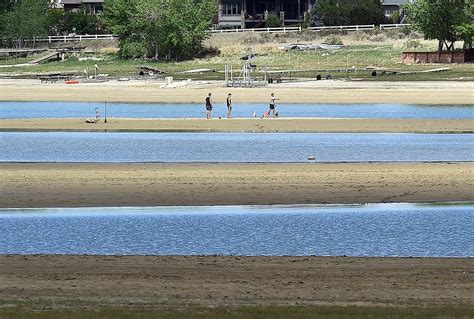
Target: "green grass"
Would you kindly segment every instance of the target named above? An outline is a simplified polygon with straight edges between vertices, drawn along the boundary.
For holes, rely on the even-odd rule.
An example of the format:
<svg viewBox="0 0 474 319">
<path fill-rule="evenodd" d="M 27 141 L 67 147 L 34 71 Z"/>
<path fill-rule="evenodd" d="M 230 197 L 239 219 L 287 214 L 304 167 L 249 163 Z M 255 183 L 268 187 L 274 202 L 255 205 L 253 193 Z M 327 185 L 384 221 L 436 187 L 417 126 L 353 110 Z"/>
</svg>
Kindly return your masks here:
<svg viewBox="0 0 474 319">
<path fill-rule="evenodd" d="M 47 309 L 39 311 L 19 309 L 0 309 L 0 319 L 51 319 L 56 318 L 79 319 L 86 318 L 90 319 L 101 318 L 119 319 L 124 318 L 140 318 L 175 319 L 179 318 L 196 319 L 210 319 L 214 318 L 225 319 L 264 319 L 319 318 L 338 319 L 353 318 L 357 319 L 374 318 L 388 319 L 415 318 L 472 318 L 474 314 L 474 308 L 392 308 L 388 307 L 320 306 L 266 307 L 253 306 L 251 307 L 221 307 L 213 308 L 189 307 L 142 309 L 120 308 L 106 308 L 95 310 L 85 309 L 63 310 L 59 309 L 53 310 Z"/>
</svg>

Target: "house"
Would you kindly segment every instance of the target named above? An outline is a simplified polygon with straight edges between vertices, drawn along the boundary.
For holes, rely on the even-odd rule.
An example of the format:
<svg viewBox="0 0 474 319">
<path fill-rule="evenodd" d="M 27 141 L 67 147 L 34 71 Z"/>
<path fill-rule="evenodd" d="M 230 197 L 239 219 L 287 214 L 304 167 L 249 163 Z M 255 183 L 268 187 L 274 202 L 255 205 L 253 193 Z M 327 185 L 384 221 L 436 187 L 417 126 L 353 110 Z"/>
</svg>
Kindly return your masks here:
<svg viewBox="0 0 474 319">
<path fill-rule="evenodd" d="M 100 13 L 103 9 L 103 6 L 104 0 L 61 0 L 60 3 L 65 8 L 63 9 L 67 11 L 71 11 L 78 10 L 81 6 L 85 6 L 86 9 L 88 13 L 92 14 L 96 14 Z"/>
<path fill-rule="evenodd" d="M 315 0 L 218 0 L 218 25 L 222 28 L 241 28 L 264 27 L 267 13 L 276 13 L 283 25 L 296 24 L 303 21 L 305 13 L 310 11 Z"/>
<path fill-rule="evenodd" d="M 55 8 L 59 9 L 63 8 L 63 5 L 61 4 L 61 0 L 51 0 L 51 4 L 53 8 Z"/>
<path fill-rule="evenodd" d="M 384 11 L 384 15 L 388 18 L 392 17 L 392 15 L 396 12 L 401 12 L 401 6 L 404 4 L 413 2 L 415 0 L 382 0 L 382 6 Z"/>
</svg>

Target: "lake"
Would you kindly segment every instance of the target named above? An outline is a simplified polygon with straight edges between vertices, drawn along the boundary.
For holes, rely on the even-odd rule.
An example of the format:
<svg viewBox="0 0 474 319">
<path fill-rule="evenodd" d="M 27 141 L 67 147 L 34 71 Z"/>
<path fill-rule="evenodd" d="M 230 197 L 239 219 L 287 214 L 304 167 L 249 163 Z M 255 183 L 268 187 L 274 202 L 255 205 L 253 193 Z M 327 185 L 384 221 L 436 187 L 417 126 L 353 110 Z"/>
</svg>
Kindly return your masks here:
<svg viewBox="0 0 474 319">
<path fill-rule="evenodd" d="M 315 155 L 318 162 L 356 162 L 379 161 L 474 161 L 474 134 L 419 134 L 397 133 L 146 133 L 52 132 L 0 132 L 0 162 L 307 162 L 308 156 Z"/>
<path fill-rule="evenodd" d="M 0 254 L 71 254 L 116 255 L 220 255 L 280 256 L 284 255 L 301 256 L 401 256 L 446 257 L 474 257 L 474 205 L 374 204 L 369 205 L 281 206 L 227 206 L 205 207 L 159 207 L 16 209 L 0 209 Z"/>
<path fill-rule="evenodd" d="M 278 104 L 277 109 L 281 117 L 319 117 L 342 118 L 416 118 L 421 119 L 425 118 L 438 119 L 474 119 L 474 106 L 435 106 L 392 104 Z M 102 118 L 105 112 L 104 103 L 60 102 L 0 102 L 0 119 L 35 118 L 95 118 L 95 108 L 98 107 Z M 107 117 L 130 118 L 205 118 L 205 113 L 204 105 L 199 104 L 151 104 L 107 103 Z M 267 104 L 239 104 L 234 104 L 233 116 L 238 118 L 245 117 L 252 117 L 254 112 L 259 116 L 269 108 Z M 224 103 L 216 103 L 213 115 L 226 117 L 226 108 Z"/>
</svg>

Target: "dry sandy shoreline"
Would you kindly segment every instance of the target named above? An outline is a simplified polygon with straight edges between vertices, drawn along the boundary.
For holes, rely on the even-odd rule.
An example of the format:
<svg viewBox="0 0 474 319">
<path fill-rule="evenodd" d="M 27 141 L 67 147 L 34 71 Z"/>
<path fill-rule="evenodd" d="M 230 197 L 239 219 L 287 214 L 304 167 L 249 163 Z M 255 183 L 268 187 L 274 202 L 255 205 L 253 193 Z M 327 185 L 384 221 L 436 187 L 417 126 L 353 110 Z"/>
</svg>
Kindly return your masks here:
<svg viewBox="0 0 474 319">
<path fill-rule="evenodd" d="M 456 163 L 350 163 L 320 164 L 314 163 L 288 164 L 171 164 L 148 163 L 126 164 L 38 164 L 6 163 L 0 164 L 0 207 L 57 207 L 195 205 L 228 205 L 358 203 L 474 201 L 474 162 Z"/>
<path fill-rule="evenodd" d="M 250 305 L 267 306 L 271 305 L 286 306 L 302 305 L 396 307 L 403 309 L 412 307 L 423 308 L 473 309 L 474 301 L 472 291 L 474 258 L 357 258 L 335 257 L 277 257 L 131 256 L 92 256 L 0 255 L 0 300 L 22 302 L 32 309 L 44 310 L 54 305 L 54 309 L 116 307 L 151 309 L 158 307 L 201 306 L 205 307 Z"/>
<path fill-rule="evenodd" d="M 0 79 L 0 101 L 54 101 L 111 102 L 190 103 L 203 103 L 204 99 L 208 92 L 212 92 L 216 103 L 224 104 L 227 93 L 232 92 L 235 103 L 267 103 L 268 97 L 271 92 L 275 92 L 282 103 L 374 103 L 449 105 L 474 105 L 474 84 L 466 81 L 452 82 L 431 82 L 427 81 L 405 82 L 391 81 L 383 82 L 361 81 L 345 81 L 339 80 L 276 84 L 261 88 L 225 88 L 223 82 L 208 82 L 176 83 L 171 87 L 165 87 L 163 81 L 149 80 L 142 80 L 126 82 L 112 81 L 101 83 L 83 83 L 75 85 L 67 85 L 63 83 L 49 84 L 34 80 Z"/>
<path fill-rule="evenodd" d="M 109 118 L 107 123 L 100 122 L 92 124 L 86 123 L 84 119 L 22 119 L 0 120 L 0 130 L 8 131 L 121 131 L 190 132 L 320 132 L 355 133 L 375 133 L 379 132 L 400 133 L 474 133 L 474 119 L 460 119 L 456 120 L 448 119 L 347 119 L 311 118 L 245 119 L 214 119 L 210 120 L 200 119 L 129 119 Z"/>
</svg>

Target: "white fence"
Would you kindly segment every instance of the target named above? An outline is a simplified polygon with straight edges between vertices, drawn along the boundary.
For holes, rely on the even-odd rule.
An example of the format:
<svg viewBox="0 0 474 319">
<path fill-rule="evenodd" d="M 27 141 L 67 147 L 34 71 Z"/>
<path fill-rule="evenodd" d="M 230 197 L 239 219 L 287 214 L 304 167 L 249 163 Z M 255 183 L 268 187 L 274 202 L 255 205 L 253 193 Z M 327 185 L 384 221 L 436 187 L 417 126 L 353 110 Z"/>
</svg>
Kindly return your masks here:
<svg viewBox="0 0 474 319">
<path fill-rule="evenodd" d="M 387 30 L 411 26 L 411 24 L 382 24 L 378 27 L 380 27 L 380 30 Z"/>
<path fill-rule="evenodd" d="M 349 26 L 331 26 L 311 27 L 307 28 L 310 30 L 319 32 L 327 30 L 332 30 L 351 31 L 358 31 L 373 30 L 375 27 L 375 25 L 353 25 Z"/>
<path fill-rule="evenodd" d="M 219 29 L 209 31 L 212 33 L 231 33 L 254 32 L 275 33 L 300 32 L 303 29 L 300 27 L 279 27 L 277 28 L 262 28 L 240 29 Z"/>
<path fill-rule="evenodd" d="M 373 24 L 369 25 L 359 25 L 337 26 L 332 26 L 310 27 L 306 29 L 318 32 L 329 30 L 337 30 L 350 32 L 363 31 L 369 31 L 378 28 L 381 30 L 388 30 L 397 28 L 401 28 L 405 26 L 410 26 L 410 24 L 382 24 L 378 26 Z M 276 28 L 262 28 L 240 29 L 219 29 L 209 31 L 212 33 L 231 33 L 254 32 L 275 33 L 298 32 L 304 30 L 300 27 L 280 27 Z"/>
<path fill-rule="evenodd" d="M 47 43 L 60 42 L 80 41 L 89 40 L 112 40 L 117 39 L 117 37 L 111 34 L 97 34 L 95 35 L 75 35 L 53 36 L 48 36 L 47 38 L 43 39 L 36 39 L 36 41 L 49 42 Z"/>
</svg>

